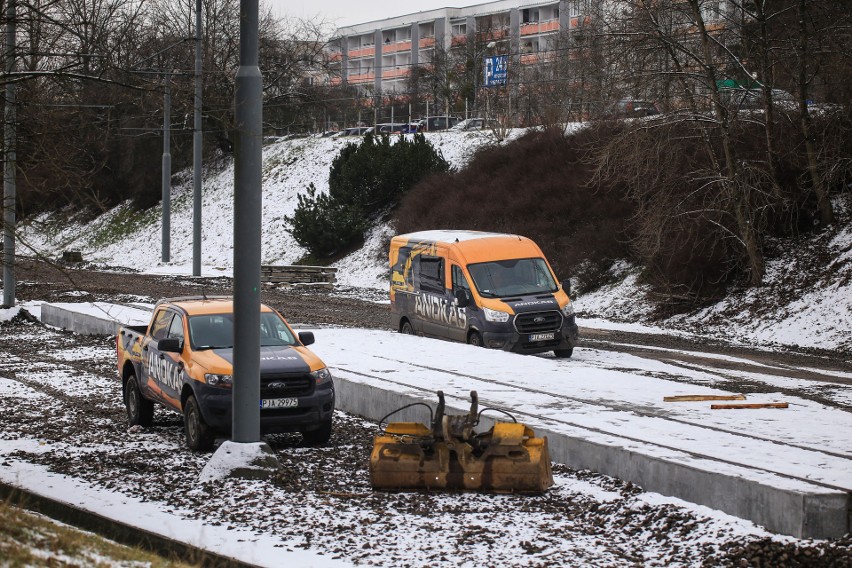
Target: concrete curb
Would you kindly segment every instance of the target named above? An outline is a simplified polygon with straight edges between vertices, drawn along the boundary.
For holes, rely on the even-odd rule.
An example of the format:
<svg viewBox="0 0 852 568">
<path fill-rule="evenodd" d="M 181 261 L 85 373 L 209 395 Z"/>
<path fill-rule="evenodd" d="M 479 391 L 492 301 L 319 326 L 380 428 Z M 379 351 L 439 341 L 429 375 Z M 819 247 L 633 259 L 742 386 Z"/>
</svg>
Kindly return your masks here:
<svg viewBox="0 0 852 568">
<path fill-rule="evenodd" d="M 629 449 L 625 440 L 610 435 L 611 444 L 603 444 L 578 436 L 569 436 L 535 426 L 536 436 L 547 437 L 552 461 L 577 469 L 587 469 L 637 484 L 645 490 L 659 493 L 720 510 L 763 526 L 770 531 L 801 538 L 838 538 L 849 532 L 851 502 L 849 493 L 813 485 L 810 491 L 774 487 L 771 483 L 782 479 L 767 473 L 765 484 L 743 477 L 715 472 L 710 468 L 697 468 L 675 460 L 656 457 L 637 451 L 640 447 L 634 442 Z M 335 381 L 337 409 L 372 420 L 379 420 L 395 410 L 409 404 L 423 402 L 434 408 L 438 398 L 429 399 L 386 390 L 346 379 L 336 375 Z M 424 409 L 415 407 L 394 414 L 387 420 L 424 422 Z M 466 413 L 470 409 L 454 406 L 448 399 L 447 410 L 453 413 Z M 478 431 L 490 428 L 494 421 L 484 416 Z M 696 459 L 684 454 L 687 461 Z M 517 414 L 519 420 L 524 421 L 524 416 Z"/>
<path fill-rule="evenodd" d="M 180 561 L 191 565 L 215 568 L 253 568 L 257 566 L 211 552 L 98 514 L 77 507 L 0 481 L 0 499 L 17 507 L 37 512 L 64 523 L 99 535 L 110 540 L 156 554 L 166 559 Z"/>
</svg>

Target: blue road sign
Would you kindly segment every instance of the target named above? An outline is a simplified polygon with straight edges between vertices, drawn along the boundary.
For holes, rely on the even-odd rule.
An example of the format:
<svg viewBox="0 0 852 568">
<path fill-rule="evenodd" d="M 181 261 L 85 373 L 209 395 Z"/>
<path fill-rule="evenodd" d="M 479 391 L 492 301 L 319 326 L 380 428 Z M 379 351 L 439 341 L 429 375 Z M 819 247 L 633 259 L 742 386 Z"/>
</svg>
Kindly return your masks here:
<svg viewBox="0 0 852 568">
<path fill-rule="evenodd" d="M 485 70 L 484 85 L 487 87 L 506 85 L 507 79 L 508 56 L 503 55 L 499 56 L 485 57 Z"/>
</svg>

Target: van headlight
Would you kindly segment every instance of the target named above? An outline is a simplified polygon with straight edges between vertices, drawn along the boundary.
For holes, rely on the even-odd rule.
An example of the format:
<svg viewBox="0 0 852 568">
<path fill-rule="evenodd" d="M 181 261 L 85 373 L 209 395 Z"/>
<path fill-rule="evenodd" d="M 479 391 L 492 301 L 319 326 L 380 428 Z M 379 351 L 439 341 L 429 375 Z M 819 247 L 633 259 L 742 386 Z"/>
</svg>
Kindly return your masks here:
<svg viewBox="0 0 852 568">
<path fill-rule="evenodd" d="M 323 384 L 332 380 L 332 376 L 330 372 L 326 366 L 322 368 L 311 372 L 309 374 L 314 380 L 317 385 Z"/>
<path fill-rule="evenodd" d="M 483 306 L 483 311 L 485 319 L 490 322 L 508 322 L 510 314 L 502 311 L 494 310 Z"/>
<path fill-rule="evenodd" d="M 218 387 L 223 388 L 232 388 L 232 376 L 228 374 L 220 374 L 206 373 L 204 376 L 207 384 Z"/>
<path fill-rule="evenodd" d="M 573 303 L 569 300 L 567 304 L 561 308 L 561 311 L 564 316 L 569 317 L 567 316 L 572 316 L 575 314 L 573 306 Z"/>
</svg>

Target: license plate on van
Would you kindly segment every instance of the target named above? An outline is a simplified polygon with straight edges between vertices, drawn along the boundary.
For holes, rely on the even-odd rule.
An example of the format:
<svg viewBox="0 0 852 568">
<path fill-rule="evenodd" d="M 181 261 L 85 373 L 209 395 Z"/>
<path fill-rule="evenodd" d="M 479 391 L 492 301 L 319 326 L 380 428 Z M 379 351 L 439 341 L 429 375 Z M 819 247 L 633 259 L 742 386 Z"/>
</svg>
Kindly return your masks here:
<svg viewBox="0 0 852 568">
<path fill-rule="evenodd" d="M 262 409 L 289 408 L 298 406 L 298 398 L 280 398 L 278 399 L 263 399 L 262 398 L 260 408 Z"/>
<path fill-rule="evenodd" d="M 529 335 L 529 342 L 533 342 L 546 341 L 555 339 L 555 332 L 546 333 L 534 334 Z"/>
</svg>

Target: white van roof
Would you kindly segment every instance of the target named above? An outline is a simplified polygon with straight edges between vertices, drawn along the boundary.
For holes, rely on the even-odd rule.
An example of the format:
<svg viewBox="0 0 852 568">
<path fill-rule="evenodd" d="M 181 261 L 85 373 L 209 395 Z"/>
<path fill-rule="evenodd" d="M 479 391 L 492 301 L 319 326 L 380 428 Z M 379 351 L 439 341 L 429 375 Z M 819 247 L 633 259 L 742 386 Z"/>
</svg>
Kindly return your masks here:
<svg viewBox="0 0 852 568">
<path fill-rule="evenodd" d="M 428 241 L 453 243 L 487 238 L 516 236 L 507 234 L 466 230 L 431 230 L 429 231 L 422 231 L 400 235 L 399 238 L 416 241 Z"/>
</svg>

